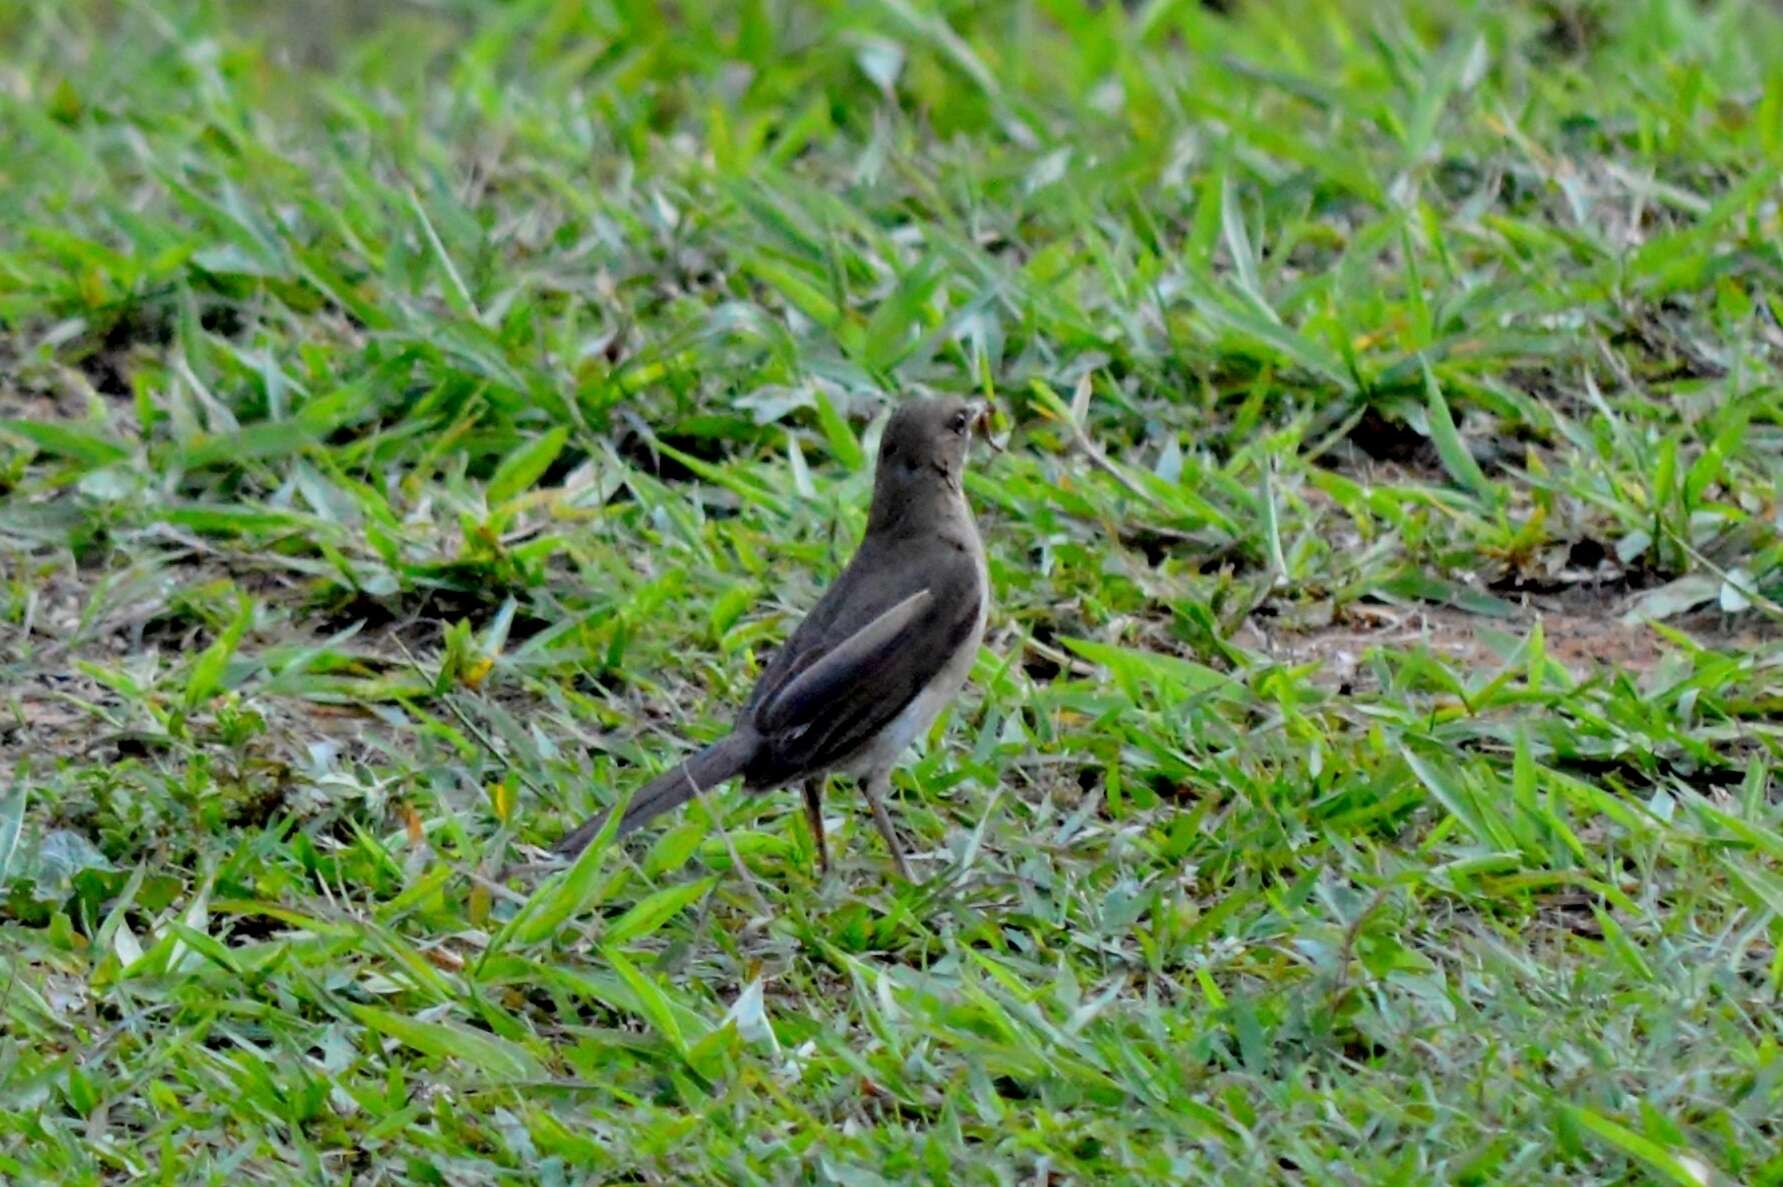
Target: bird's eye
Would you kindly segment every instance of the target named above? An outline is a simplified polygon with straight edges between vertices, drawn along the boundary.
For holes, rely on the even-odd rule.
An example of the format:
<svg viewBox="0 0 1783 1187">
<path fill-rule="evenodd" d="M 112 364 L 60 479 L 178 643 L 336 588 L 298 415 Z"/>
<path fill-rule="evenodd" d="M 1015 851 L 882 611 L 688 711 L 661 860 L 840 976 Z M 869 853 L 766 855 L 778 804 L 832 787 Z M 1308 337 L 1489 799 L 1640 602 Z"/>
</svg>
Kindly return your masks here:
<svg viewBox="0 0 1783 1187">
<path fill-rule="evenodd" d="M 970 416 L 966 411 L 957 412 L 948 425 L 953 433 L 964 433 L 970 422 Z"/>
</svg>

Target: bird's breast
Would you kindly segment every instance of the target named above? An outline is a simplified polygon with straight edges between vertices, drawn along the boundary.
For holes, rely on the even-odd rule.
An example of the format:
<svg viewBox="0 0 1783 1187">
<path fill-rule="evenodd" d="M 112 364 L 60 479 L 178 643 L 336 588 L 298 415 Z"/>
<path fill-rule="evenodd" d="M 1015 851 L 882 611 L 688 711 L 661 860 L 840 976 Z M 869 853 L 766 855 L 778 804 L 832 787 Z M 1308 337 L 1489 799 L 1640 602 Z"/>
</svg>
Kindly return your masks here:
<svg viewBox="0 0 1783 1187">
<path fill-rule="evenodd" d="M 936 674 L 873 740 L 841 768 L 847 775 L 866 776 L 889 769 L 914 740 L 926 732 L 943 708 L 953 700 L 965 683 L 982 641 L 988 618 L 990 588 L 986 560 L 974 532 L 967 540 L 954 542 L 970 553 L 975 563 L 978 607 L 970 628 L 958 641 L 953 650 Z"/>
</svg>

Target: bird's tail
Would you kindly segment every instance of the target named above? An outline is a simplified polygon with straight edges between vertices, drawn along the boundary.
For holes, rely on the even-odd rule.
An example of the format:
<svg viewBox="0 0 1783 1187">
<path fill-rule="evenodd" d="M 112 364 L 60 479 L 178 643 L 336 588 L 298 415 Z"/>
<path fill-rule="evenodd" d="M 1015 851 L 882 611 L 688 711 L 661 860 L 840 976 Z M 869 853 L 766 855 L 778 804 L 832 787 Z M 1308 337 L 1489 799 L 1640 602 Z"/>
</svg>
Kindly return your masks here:
<svg viewBox="0 0 1783 1187">
<path fill-rule="evenodd" d="M 673 768 L 654 779 L 633 796 L 619 822 L 616 835 L 623 836 L 659 815 L 681 805 L 698 793 L 717 785 L 740 773 L 755 751 L 756 741 L 745 731 L 733 733 L 695 753 Z M 596 837 L 608 819 L 610 809 L 595 814 L 562 839 L 552 850 L 561 858 L 574 859 Z"/>
</svg>

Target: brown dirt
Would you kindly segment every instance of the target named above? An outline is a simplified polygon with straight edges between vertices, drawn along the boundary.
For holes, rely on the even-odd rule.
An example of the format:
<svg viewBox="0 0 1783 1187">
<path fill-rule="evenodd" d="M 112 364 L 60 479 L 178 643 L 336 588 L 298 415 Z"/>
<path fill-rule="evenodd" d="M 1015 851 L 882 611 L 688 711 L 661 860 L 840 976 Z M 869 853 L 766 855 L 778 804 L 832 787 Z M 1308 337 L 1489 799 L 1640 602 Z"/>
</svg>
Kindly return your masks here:
<svg viewBox="0 0 1783 1187">
<path fill-rule="evenodd" d="M 1393 606 L 1365 603 L 1346 605 L 1329 625 L 1305 629 L 1283 629 L 1253 618 L 1234 637 L 1236 644 L 1289 664 L 1320 663 L 1315 682 L 1335 688 L 1367 687 L 1375 682 L 1364 661 L 1376 647 L 1404 651 L 1424 649 L 1473 670 L 1498 668 L 1505 660 L 1504 635 L 1519 641 L 1538 621 L 1542 624 L 1546 654 L 1579 679 L 1613 669 L 1638 677 L 1654 669 L 1672 646 L 1649 626 L 1622 622 L 1624 598 L 1575 595 L 1526 599 L 1516 618 L 1497 619 L 1439 606 Z M 1707 612 L 1677 617 L 1666 624 L 1693 637 L 1701 645 L 1718 650 L 1757 649 L 1769 628 L 1766 623 Z"/>
</svg>

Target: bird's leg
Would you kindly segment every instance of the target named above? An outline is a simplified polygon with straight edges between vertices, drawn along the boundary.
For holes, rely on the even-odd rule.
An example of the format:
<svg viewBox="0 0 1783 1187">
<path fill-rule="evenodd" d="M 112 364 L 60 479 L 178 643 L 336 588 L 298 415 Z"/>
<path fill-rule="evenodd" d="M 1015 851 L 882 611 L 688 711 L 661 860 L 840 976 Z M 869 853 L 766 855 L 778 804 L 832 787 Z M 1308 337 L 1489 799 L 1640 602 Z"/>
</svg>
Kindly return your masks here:
<svg viewBox="0 0 1783 1187">
<path fill-rule="evenodd" d="M 876 826 L 884 838 L 900 875 L 906 882 L 913 881 L 901 846 L 889 815 L 883 803 L 883 794 L 890 790 L 890 771 L 881 771 L 870 775 L 861 782 L 862 791 L 870 806 Z"/>
<path fill-rule="evenodd" d="M 830 868 L 822 812 L 822 798 L 824 777 L 820 775 L 805 779 L 802 789 L 805 813 L 816 847 L 821 874 L 827 877 Z"/>
</svg>

